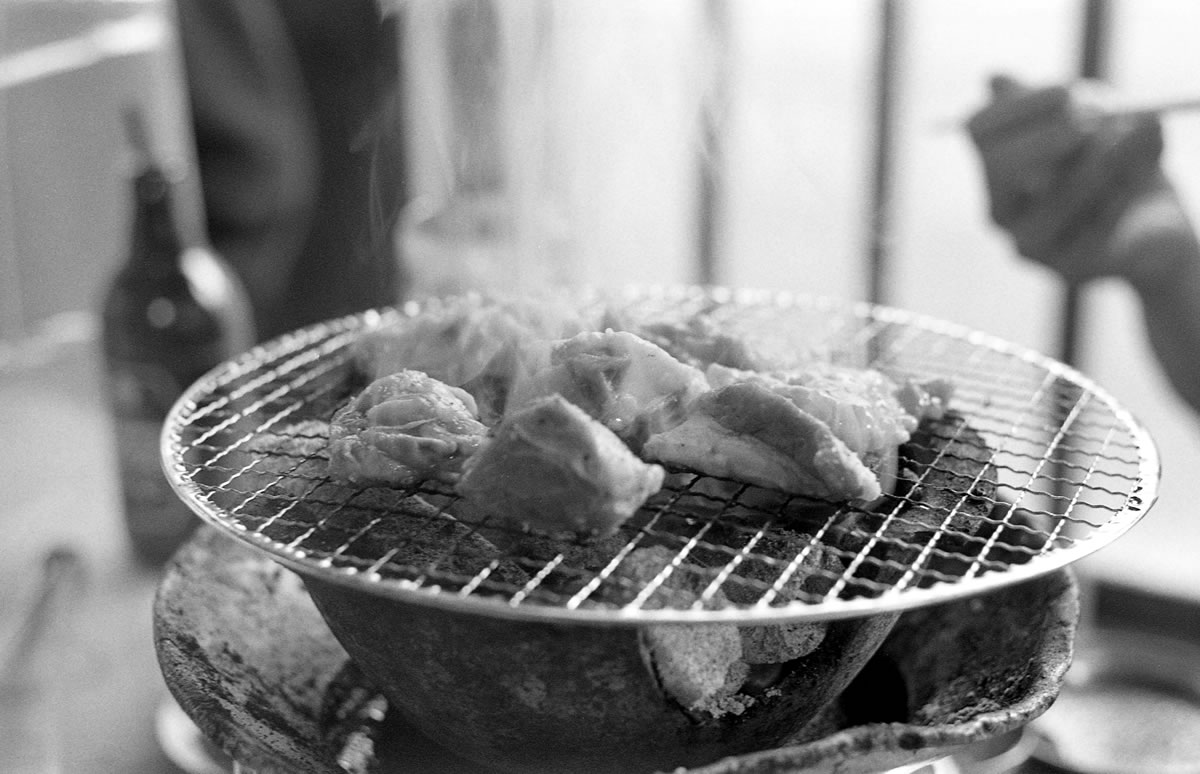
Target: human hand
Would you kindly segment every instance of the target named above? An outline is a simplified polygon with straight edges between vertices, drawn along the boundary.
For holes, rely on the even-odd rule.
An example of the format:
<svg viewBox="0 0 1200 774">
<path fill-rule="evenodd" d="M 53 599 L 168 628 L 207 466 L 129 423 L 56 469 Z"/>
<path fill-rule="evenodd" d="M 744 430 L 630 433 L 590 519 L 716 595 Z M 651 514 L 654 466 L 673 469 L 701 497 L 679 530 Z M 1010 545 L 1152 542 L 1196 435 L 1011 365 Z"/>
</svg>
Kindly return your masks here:
<svg viewBox="0 0 1200 774">
<path fill-rule="evenodd" d="M 1164 197 L 1173 201 L 1174 195 L 1159 166 L 1164 141 L 1159 120 L 1153 114 L 1107 114 L 1098 97 L 1103 96 L 1088 84 L 1030 88 L 1004 76 L 992 79 L 992 102 L 972 117 L 967 128 L 981 155 L 988 189 L 992 219 L 1011 235 L 1020 254 L 1054 269 L 1071 282 L 1114 274 L 1132 279 L 1161 268 L 1147 264 L 1143 242 L 1163 243 L 1161 229 L 1191 231 L 1179 207 L 1164 207 Z"/>
</svg>

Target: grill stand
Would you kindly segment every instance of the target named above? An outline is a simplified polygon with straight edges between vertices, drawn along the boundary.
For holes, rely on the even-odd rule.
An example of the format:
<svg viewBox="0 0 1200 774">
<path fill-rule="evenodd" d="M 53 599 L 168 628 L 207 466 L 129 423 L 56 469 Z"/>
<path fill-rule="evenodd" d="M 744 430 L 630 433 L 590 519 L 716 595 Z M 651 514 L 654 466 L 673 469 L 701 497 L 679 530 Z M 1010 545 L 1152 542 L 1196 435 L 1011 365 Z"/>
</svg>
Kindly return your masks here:
<svg viewBox="0 0 1200 774">
<path fill-rule="evenodd" d="M 373 732 L 377 732 L 380 772 L 422 770 L 483 774 L 479 767 L 460 761 L 446 761 L 443 751 L 389 718 L 380 724 L 371 718 L 371 704 L 339 725 L 329 707 L 349 699 L 371 697 L 293 574 L 246 546 L 205 528 L 174 558 L 161 584 L 154 608 L 156 646 L 164 677 L 179 705 L 204 734 L 238 761 L 240 770 L 266 774 L 366 772 L 349 759 L 343 769 L 336 760 L 349 749 L 362 762 Z M 1011 734 L 1042 713 L 1055 698 L 1070 659 L 1078 609 L 1076 587 L 1069 569 L 978 597 L 905 613 L 871 665 L 826 719 L 831 732 L 813 742 L 724 759 L 693 770 L 693 774 L 748 774 L 785 769 L 810 774 L 836 770 L 845 774 L 869 774 L 941 759 L 966 746 Z M 866 684 L 873 701 L 857 700 L 856 691 Z"/>
</svg>

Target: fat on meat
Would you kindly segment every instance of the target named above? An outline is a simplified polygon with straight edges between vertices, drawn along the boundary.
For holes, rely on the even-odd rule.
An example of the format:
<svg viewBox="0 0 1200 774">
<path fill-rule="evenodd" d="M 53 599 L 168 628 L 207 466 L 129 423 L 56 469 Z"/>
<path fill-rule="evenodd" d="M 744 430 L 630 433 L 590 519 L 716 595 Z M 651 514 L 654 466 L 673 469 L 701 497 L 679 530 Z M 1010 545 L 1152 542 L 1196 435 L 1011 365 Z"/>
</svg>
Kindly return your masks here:
<svg viewBox="0 0 1200 774">
<path fill-rule="evenodd" d="M 647 459 L 790 493 L 831 500 L 874 499 L 882 494 L 878 477 L 825 423 L 800 409 L 791 400 L 754 381 L 743 381 L 710 390 L 694 401 L 683 423 L 648 438 L 642 452 Z"/>
</svg>

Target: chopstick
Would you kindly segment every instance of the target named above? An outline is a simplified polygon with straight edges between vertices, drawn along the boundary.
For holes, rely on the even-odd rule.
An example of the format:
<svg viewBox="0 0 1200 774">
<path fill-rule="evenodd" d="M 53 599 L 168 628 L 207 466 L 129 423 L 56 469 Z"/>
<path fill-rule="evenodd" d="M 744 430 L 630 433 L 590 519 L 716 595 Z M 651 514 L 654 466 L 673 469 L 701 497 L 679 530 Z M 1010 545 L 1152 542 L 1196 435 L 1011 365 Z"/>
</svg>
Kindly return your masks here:
<svg viewBox="0 0 1200 774">
<path fill-rule="evenodd" d="M 1183 97 L 1178 98 L 1140 103 L 1131 103 L 1123 105 L 1115 105 L 1105 110 L 1104 114 L 1109 117 L 1129 117 L 1145 115 L 1154 115 L 1161 116 L 1196 111 L 1200 111 L 1200 97 Z M 935 128 L 939 131 L 954 131 L 965 130 L 969 121 L 969 117 L 959 117 L 952 119 L 948 119 L 938 123 Z"/>
<path fill-rule="evenodd" d="M 1122 106 L 1106 111 L 1106 115 L 1119 116 L 1150 115 L 1162 115 L 1200 110 L 1200 97 L 1188 97 L 1141 104 L 1134 104 Z"/>
</svg>

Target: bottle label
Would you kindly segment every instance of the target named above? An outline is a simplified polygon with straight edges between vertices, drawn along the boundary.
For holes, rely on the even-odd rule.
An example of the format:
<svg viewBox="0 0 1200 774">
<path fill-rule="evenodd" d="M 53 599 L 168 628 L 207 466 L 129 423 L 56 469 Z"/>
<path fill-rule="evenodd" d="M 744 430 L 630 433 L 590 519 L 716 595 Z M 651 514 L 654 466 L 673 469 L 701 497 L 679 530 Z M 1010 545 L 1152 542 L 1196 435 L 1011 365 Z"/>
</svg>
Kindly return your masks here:
<svg viewBox="0 0 1200 774">
<path fill-rule="evenodd" d="M 118 419 L 128 417 L 150 419 L 161 423 L 184 388 L 165 368 L 152 363 L 124 361 L 110 365 L 108 376 L 111 403 Z M 157 450 L 157 439 L 154 446 Z"/>
<path fill-rule="evenodd" d="M 161 423 L 147 419 L 126 417 L 118 418 L 115 424 L 115 432 L 118 445 L 118 458 L 125 494 L 127 514 L 132 519 L 154 518 L 156 514 L 182 504 L 172 490 L 161 465 L 158 446 Z"/>
<path fill-rule="evenodd" d="M 163 420 L 181 390 L 168 372 L 151 364 L 139 363 L 123 363 L 110 368 L 109 389 L 114 412 L 114 424 L 127 530 L 135 548 L 142 554 L 159 560 L 164 559 L 187 537 L 199 521 L 173 490 L 162 468 L 160 438 Z"/>
</svg>

